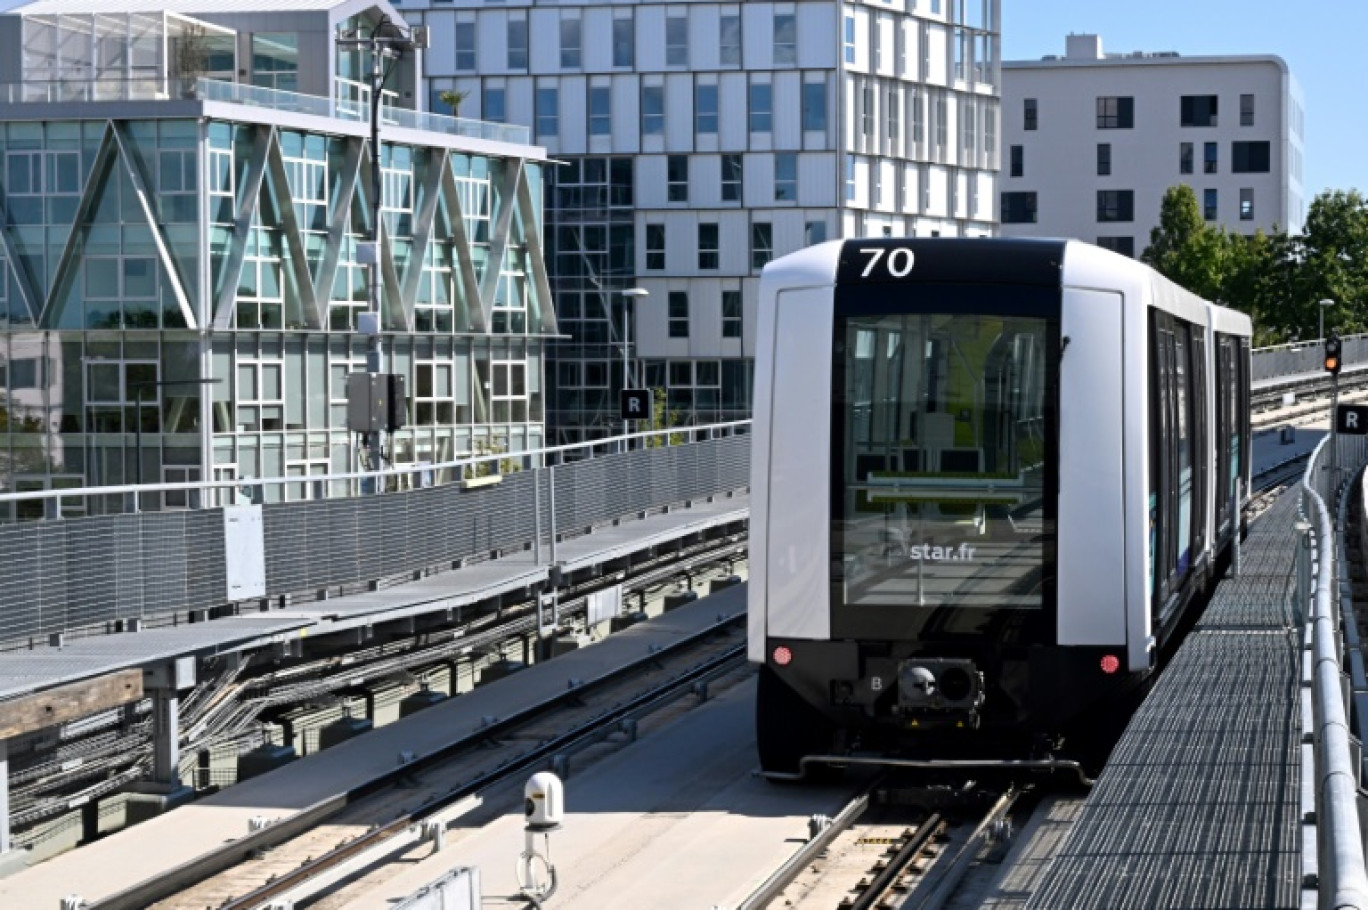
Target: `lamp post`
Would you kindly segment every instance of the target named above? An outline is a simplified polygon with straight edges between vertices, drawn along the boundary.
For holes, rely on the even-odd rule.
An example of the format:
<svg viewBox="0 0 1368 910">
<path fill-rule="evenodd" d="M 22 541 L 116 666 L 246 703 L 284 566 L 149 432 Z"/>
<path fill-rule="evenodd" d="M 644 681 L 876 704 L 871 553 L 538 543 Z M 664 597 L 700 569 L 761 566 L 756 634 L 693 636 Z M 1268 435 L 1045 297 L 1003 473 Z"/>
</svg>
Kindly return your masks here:
<svg viewBox="0 0 1368 910">
<path fill-rule="evenodd" d="M 217 378 L 200 378 L 198 379 L 175 379 L 137 382 L 130 384 L 130 388 L 136 388 L 135 403 L 135 446 L 136 450 L 135 481 L 138 486 L 143 485 L 142 413 L 143 393 L 144 389 L 183 385 L 210 385 L 222 381 Z M 158 400 L 158 429 L 160 432 L 160 404 Z"/>
<path fill-rule="evenodd" d="M 379 129 L 384 84 L 390 72 L 383 62 L 391 57 L 397 61 L 407 52 L 427 46 L 427 28 L 404 29 L 387 15 L 382 15 L 365 38 L 360 36 L 360 29 L 350 36 L 336 38 L 338 47 L 365 49 L 370 52 L 369 85 L 369 113 L 371 165 L 370 222 L 369 241 L 357 254 L 358 260 L 369 267 L 367 312 L 358 315 L 357 331 L 367 337 L 366 373 L 378 374 L 384 371 L 383 340 L 381 334 L 381 264 L 380 245 L 383 189 Z M 381 466 L 380 432 L 365 433 L 372 469 L 378 471 Z"/>
<path fill-rule="evenodd" d="M 1318 340 L 1322 340 L 1325 338 L 1324 327 L 1324 314 L 1327 307 L 1333 306 L 1334 300 L 1326 298 L 1318 301 L 1318 313 L 1319 319 Z"/>
<path fill-rule="evenodd" d="M 622 380 L 624 393 L 630 386 L 629 348 L 631 341 L 631 315 L 633 302 L 637 299 L 648 297 L 650 292 L 646 289 L 639 287 L 632 287 L 619 292 L 624 299 L 624 310 L 622 344 Z M 624 417 L 623 422 L 623 451 L 627 446 L 626 437 L 630 431 L 630 422 Z"/>
</svg>

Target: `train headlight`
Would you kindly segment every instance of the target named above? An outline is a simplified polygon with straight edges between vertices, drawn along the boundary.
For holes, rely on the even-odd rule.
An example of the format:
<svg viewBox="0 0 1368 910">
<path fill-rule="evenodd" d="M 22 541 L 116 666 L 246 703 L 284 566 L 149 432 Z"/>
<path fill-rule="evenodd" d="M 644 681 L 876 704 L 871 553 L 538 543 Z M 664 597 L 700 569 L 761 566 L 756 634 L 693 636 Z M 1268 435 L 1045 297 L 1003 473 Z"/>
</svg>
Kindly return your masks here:
<svg viewBox="0 0 1368 910">
<path fill-rule="evenodd" d="M 1100 668 L 1102 672 L 1109 675 L 1117 672 L 1120 668 L 1120 661 L 1118 657 L 1111 654 L 1107 654 L 1102 657 L 1100 661 Z"/>
<path fill-rule="evenodd" d="M 782 667 L 789 665 L 793 658 L 793 653 L 789 647 L 781 645 L 774 648 L 772 655 L 772 659 L 775 665 Z"/>
</svg>

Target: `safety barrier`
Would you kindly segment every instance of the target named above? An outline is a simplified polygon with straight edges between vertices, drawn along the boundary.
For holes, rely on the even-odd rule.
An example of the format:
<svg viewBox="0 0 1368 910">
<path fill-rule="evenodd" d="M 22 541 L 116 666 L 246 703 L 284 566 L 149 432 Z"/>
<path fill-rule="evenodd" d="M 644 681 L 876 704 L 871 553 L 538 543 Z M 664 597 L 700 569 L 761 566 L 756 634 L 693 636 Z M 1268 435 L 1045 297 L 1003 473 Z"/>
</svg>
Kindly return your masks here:
<svg viewBox="0 0 1368 910">
<path fill-rule="evenodd" d="M 1362 655 L 1358 652 L 1352 602 L 1348 597 L 1347 563 L 1343 539 L 1335 536 L 1330 509 L 1337 508 L 1340 528 L 1344 527 L 1345 501 L 1336 503 L 1346 465 L 1362 466 L 1368 451 L 1364 437 L 1326 437 L 1311 459 L 1302 483 L 1303 514 L 1308 521 L 1298 523 L 1296 594 L 1300 608 L 1310 607 L 1302 680 L 1310 685 L 1310 735 L 1314 756 L 1315 880 L 1320 908 L 1368 910 L 1368 881 L 1358 799 L 1361 771 L 1361 746 L 1350 725 L 1352 701 L 1347 687 L 1358 693 L 1364 686 Z M 1351 670 L 1350 688 L 1341 669 L 1341 657 Z M 1357 722 L 1363 722 L 1362 714 L 1354 712 Z"/>
<path fill-rule="evenodd" d="M 744 489 L 749 484 L 749 421 L 639 434 L 614 445 L 619 451 L 599 455 L 603 442 L 476 458 L 372 474 L 330 475 L 306 481 L 319 495 L 360 484 L 389 493 L 271 503 L 264 490 L 302 483 L 296 478 L 35 492 L 0 496 L 0 500 L 38 498 L 46 515 L 59 515 L 58 498 L 103 497 L 135 504 L 135 495 L 179 491 L 195 507 L 231 496 L 223 506 L 26 521 L 0 527 L 0 646 L 23 646 L 62 633 L 194 620 L 230 602 L 352 585 L 524 548 L 549 549 L 551 540 L 626 517 Z M 256 542 L 256 564 L 243 541 Z"/>
<path fill-rule="evenodd" d="M 1320 339 L 1253 349 L 1251 353 L 1251 378 L 1253 382 L 1287 376 L 1321 372 L 1323 349 Z M 1368 362 L 1368 334 L 1346 335 L 1342 340 L 1342 358 L 1347 367 Z"/>
</svg>

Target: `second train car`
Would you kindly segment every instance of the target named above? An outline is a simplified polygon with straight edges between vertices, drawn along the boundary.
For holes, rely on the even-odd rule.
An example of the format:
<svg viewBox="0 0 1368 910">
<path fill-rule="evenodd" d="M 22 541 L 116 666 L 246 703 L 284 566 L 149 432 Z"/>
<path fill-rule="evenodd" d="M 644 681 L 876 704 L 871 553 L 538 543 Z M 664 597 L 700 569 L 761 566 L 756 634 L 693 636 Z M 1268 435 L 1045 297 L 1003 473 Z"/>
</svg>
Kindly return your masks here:
<svg viewBox="0 0 1368 910">
<path fill-rule="evenodd" d="M 749 656 L 759 667 L 757 734 L 762 769 L 773 776 L 799 773 L 805 756 L 872 752 L 928 759 L 1051 752 L 1085 719 L 1115 703 L 1154 672 L 1161 650 L 1213 577 L 1238 528 L 1250 468 L 1249 383 L 1250 320 L 1244 314 L 1206 302 L 1131 259 L 1077 241 L 881 238 L 823 243 L 772 262 L 763 273 L 758 314 L 750 529 Z"/>
</svg>

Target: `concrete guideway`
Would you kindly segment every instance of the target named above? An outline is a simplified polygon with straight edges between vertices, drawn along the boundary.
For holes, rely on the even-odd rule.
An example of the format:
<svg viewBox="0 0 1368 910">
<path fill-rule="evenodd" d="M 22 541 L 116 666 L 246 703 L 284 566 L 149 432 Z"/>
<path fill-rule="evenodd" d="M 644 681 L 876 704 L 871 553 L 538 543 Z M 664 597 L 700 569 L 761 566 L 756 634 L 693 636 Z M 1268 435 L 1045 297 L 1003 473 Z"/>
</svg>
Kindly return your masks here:
<svg viewBox="0 0 1368 910">
<path fill-rule="evenodd" d="M 744 611 L 744 586 L 698 600 L 651 621 L 633 626 L 604 640 L 440 703 L 432 708 L 250 780 L 0 880 L 0 907 L 55 908 L 63 896 L 76 894 L 91 902 L 102 899 L 147 879 L 163 876 L 167 871 L 247 835 L 251 819 L 260 815 L 276 821 L 346 791 L 394 767 L 397 755 L 406 750 L 423 755 L 461 736 L 477 733 L 485 716 L 507 717 L 523 706 L 564 692 L 567 678 L 590 680 L 613 671 L 628 660 L 712 625 L 720 614 Z"/>
</svg>

